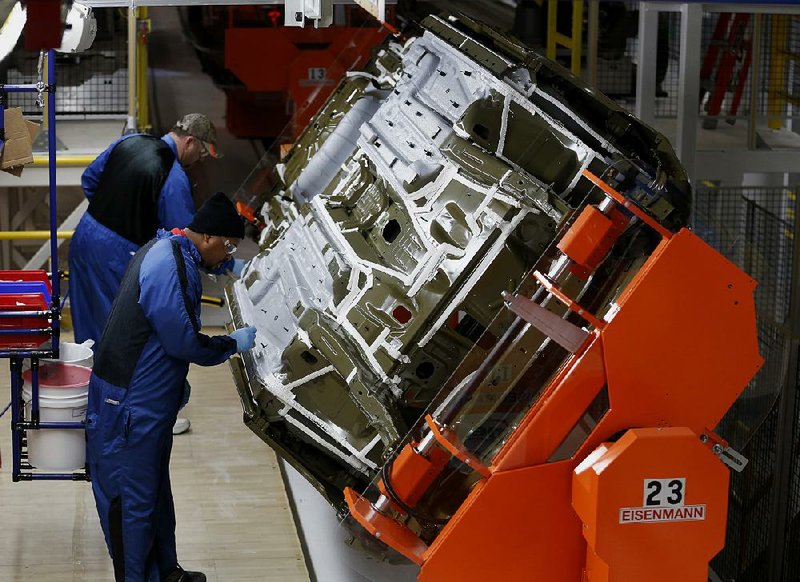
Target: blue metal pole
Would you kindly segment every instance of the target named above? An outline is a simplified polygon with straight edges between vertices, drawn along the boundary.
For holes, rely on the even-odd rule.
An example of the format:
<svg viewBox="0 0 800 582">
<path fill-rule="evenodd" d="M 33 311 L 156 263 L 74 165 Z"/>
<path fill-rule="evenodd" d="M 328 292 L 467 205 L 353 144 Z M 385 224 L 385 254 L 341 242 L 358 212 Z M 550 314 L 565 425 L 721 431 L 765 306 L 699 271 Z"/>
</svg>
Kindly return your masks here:
<svg viewBox="0 0 800 582">
<path fill-rule="evenodd" d="M 48 77 L 48 135 L 49 157 L 50 218 L 50 238 L 52 285 L 52 303 L 53 315 L 52 326 L 53 330 L 52 345 L 54 357 L 59 357 L 60 318 L 59 308 L 60 304 L 60 275 L 58 267 L 57 215 L 56 164 L 56 115 L 55 88 L 56 84 L 55 65 L 55 50 L 49 50 L 47 59 Z"/>
<path fill-rule="evenodd" d="M 38 88 L 36 84 L 11 85 L 2 85 L 2 90 L 8 92 L 38 92 Z"/>
<path fill-rule="evenodd" d="M 20 404 L 21 359 L 11 357 L 10 362 L 12 413 L 12 481 L 17 482 L 20 474 L 21 438 L 21 431 L 18 426 L 20 419 L 20 412 L 19 408 Z"/>
<path fill-rule="evenodd" d="M 31 429 L 35 428 L 39 430 L 54 429 L 62 430 L 67 429 L 74 429 L 85 430 L 85 424 L 81 422 L 40 422 L 36 425 L 32 422 L 25 422 L 21 423 L 21 427 L 26 429 L 31 428 Z"/>
<path fill-rule="evenodd" d="M 43 350 L 21 349 L 9 349 L 7 350 L 0 350 L 0 358 L 19 358 L 21 359 L 34 357 L 35 356 L 45 358 L 53 358 L 52 350 Z"/>
<path fill-rule="evenodd" d="M 39 402 L 39 359 L 34 357 L 35 358 L 31 358 L 31 391 L 32 395 L 31 400 L 31 415 L 30 420 L 34 426 L 38 425 L 40 419 Z"/>
<path fill-rule="evenodd" d="M 30 335 L 41 334 L 45 335 L 51 332 L 48 328 L 8 328 L 6 329 L 0 329 L 0 336 L 15 335 Z"/>
<path fill-rule="evenodd" d="M 27 317 L 44 318 L 48 318 L 52 315 L 50 311 L 41 311 L 37 310 L 35 311 L 0 311 L 0 319 L 5 318 L 18 318 Z"/>
<path fill-rule="evenodd" d="M 21 480 L 26 481 L 51 480 L 60 480 L 83 481 L 88 481 L 86 475 L 78 473 L 46 473 L 44 474 L 26 474 L 21 476 Z"/>
</svg>

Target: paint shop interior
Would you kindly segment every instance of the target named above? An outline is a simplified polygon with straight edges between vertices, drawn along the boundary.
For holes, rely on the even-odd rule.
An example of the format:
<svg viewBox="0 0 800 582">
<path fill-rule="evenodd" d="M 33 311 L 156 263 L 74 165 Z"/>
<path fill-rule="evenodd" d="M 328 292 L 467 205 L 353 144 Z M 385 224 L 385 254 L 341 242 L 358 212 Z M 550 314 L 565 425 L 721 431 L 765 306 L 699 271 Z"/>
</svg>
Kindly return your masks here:
<svg viewBox="0 0 800 582">
<path fill-rule="evenodd" d="M 794 127 L 800 105 L 800 6 L 795 2 L 696 2 L 589 0 L 0 0 L 0 356 L 5 362 L 0 419 L 0 581 L 158 580 L 380 582 L 472 580 L 789 582 L 800 579 L 800 176 L 800 137 Z M 119 459 L 129 488 L 115 498 L 143 528 L 119 526 L 101 499 L 109 472 L 93 464 L 91 392 L 104 367 L 148 367 L 104 325 L 119 285 L 138 276 L 135 303 L 149 317 L 143 275 L 152 237 L 183 240 L 184 258 L 196 256 L 203 289 L 191 287 L 178 257 L 174 289 L 165 274 L 163 296 L 179 292 L 196 337 L 228 336 L 229 360 L 214 366 L 191 364 L 168 400 L 133 409 L 134 389 L 103 393 L 104 403 L 131 411 L 119 427 L 98 416 L 101 430 L 125 436 L 103 458 Z M 158 444 L 166 459 L 158 501 L 143 517 L 124 506 L 140 482 L 134 425 L 152 412 L 170 420 Z M 120 199 L 134 195 L 155 225 L 139 243 L 116 232 L 104 239 L 99 191 L 118 224 L 143 219 Z M 192 229 L 216 192 L 225 193 L 245 236 Z M 165 155 L 156 186 L 148 186 L 135 166 L 113 162 L 128 143 Z M 83 332 L 84 306 L 108 297 L 96 336 Z M 176 371 L 186 362 L 167 348 L 179 330 L 150 330 Z M 164 551 L 174 545 L 181 569 L 164 569 Z M 100 271 L 86 275 L 80 256 L 92 256 Z M 225 261 L 206 263 L 216 238 Z M 255 327 L 255 340 L 242 348 L 241 328 Z M 100 227 L 92 238 L 80 233 L 89 220 Z M 144 577 L 133 567 L 141 545 Z"/>
</svg>

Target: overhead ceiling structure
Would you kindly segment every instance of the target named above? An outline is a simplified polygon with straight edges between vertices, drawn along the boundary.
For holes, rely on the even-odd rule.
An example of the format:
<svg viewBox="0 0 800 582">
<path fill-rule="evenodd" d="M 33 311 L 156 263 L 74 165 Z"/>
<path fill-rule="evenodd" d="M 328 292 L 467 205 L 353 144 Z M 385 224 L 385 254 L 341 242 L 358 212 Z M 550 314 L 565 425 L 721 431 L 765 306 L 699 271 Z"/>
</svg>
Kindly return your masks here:
<svg viewBox="0 0 800 582">
<path fill-rule="evenodd" d="M 255 325 L 259 331 L 255 348 L 233 364 L 247 425 L 296 467 L 337 508 L 343 510 L 342 488 L 366 489 L 421 420 L 482 362 L 503 329 L 503 293 L 527 284 L 530 268 L 552 255 L 550 244 L 579 207 L 598 196 L 582 174 L 584 169 L 623 183 L 655 217 L 676 227 L 688 220 L 690 201 L 688 181 L 667 140 L 560 67 L 469 18 L 428 18 L 423 23 L 425 33 L 404 43 L 387 42 L 364 72 L 349 74 L 300 137 L 281 166 L 276 188 L 265 196 L 260 251 L 228 294 L 234 322 Z M 491 450 L 501 445 L 524 412 L 518 403 L 511 414 L 497 421 L 489 398 L 486 413 L 475 413 L 469 432 Z M 591 300 L 606 309 L 628 266 L 648 253 L 648 240 L 632 237 L 629 256 L 617 259 L 617 270 L 597 282 Z M 512 386 L 522 371 L 508 369 L 508 378 L 493 381 Z M 545 370 L 561 361 L 550 355 Z"/>
<path fill-rule="evenodd" d="M 207 0 L 203 1 L 193 0 L 75 0 L 83 4 L 94 8 L 111 7 L 118 7 L 131 8 L 147 6 L 181 6 L 204 5 L 255 5 L 278 4 L 285 5 L 285 26 L 304 27 L 307 21 L 317 27 L 326 27 L 331 25 L 333 21 L 333 6 L 339 4 L 358 4 L 380 21 L 385 21 L 387 4 L 396 4 L 398 0 Z"/>
</svg>

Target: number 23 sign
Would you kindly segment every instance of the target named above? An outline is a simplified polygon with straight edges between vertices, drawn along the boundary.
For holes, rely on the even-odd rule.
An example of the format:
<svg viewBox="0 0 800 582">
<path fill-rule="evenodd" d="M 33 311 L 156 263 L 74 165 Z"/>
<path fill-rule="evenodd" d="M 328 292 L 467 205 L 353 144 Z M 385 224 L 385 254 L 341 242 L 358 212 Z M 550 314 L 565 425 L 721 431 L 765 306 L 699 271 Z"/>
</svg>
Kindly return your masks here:
<svg viewBox="0 0 800 582">
<path fill-rule="evenodd" d="M 644 479 L 642 507 L 625 507 L 619 509 L 619 520 L 622 524 L 688 521 L 701 521 L 706 519 L 706 504 L 685 505 L 686 485 L 686 478 L 669 478 L 667 479 Z"/>
<path fill-rule="evenodd" d="M 644 494 L 643 507 L 662 506 L 679 506 L 684 505 L 684 501 L 686 478 L 674 478 L 670 479 L 644 479 Z"/>
</svg>

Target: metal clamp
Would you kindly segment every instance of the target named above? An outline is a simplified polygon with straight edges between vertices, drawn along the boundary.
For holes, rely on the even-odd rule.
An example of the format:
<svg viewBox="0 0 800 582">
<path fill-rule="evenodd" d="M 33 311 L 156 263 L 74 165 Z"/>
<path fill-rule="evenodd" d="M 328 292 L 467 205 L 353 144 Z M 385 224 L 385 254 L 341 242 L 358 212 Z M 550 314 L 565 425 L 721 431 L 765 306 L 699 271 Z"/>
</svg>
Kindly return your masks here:
<svg viewBox="0 0 800 582">
<path fill-rule="evenodd" d="M 731 469 L 737 472 L 741 472 L 745 468 L 749 461 L 749 460 L 731 447 L 724 447 L 720 444 L 716 444 L 712 446 L 712 452 L 726 465 Z"/>
<path fill-rule="evenodd" d="M 720 461 L 731 469 L 737 472 L 741 472 L 745 468 L 749 461 L 748 459 L 732 448 L 724 441 L 712 433 L 710 435 L 705 433 L 700 435 L 700 441 L 707 445 L 715 456 L 719 457 Z"/>
</svg>

